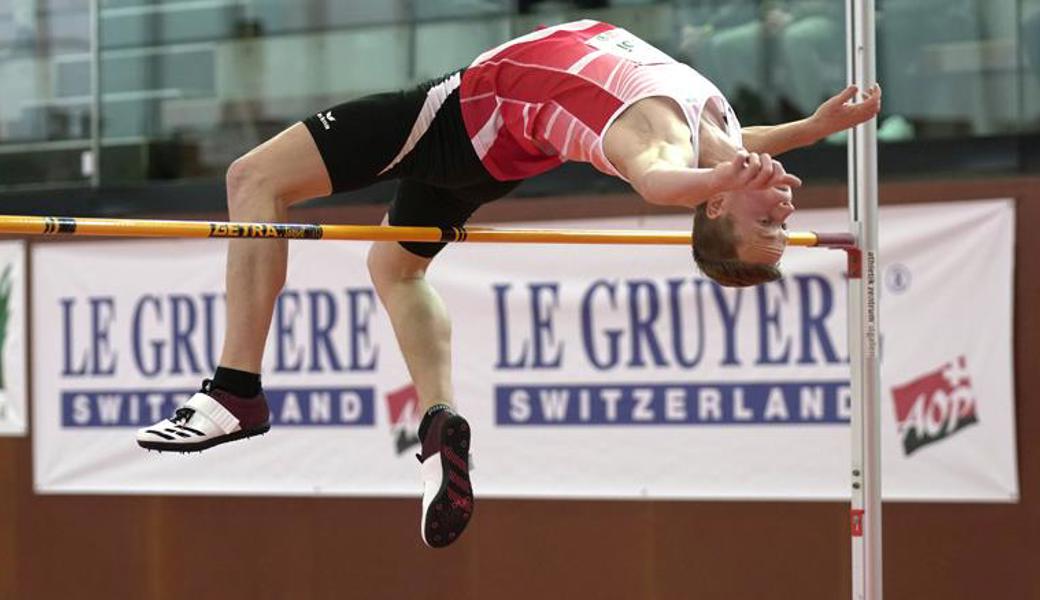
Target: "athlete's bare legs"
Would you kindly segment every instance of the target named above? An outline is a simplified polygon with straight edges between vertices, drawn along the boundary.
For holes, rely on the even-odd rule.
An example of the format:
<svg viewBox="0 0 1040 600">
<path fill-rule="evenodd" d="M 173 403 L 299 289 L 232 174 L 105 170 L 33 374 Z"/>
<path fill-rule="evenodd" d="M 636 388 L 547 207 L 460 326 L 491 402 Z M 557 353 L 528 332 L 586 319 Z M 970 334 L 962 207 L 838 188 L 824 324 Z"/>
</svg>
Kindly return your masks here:
<svg viewBox="0 0 1040 600">
<path fill-rule="evenodd" d="M 439 548 L 453 543 L 465 529 L 472 514 L 474 501 L 468 470 L 470 432 L 467 420 L 452 410 L 450 324 L 443 302 L 424 277 L 431 259 L 414 255 L 395 242 L 374 243 L 369 253 L 368 264 L 373 284 L 388 314 L 425 413 L 418 429 L 422 450 L 419 455 L 423 494 L 420 530 L 424 543 Z M 275 305 L 286 278 L 288 243 L 282 239 L 234 239 L 229 242 L 226 277 L 227 323 L 223 350 L 216 374 L 171 417 L 137 431 L 137 442 L 143 448 L 189 453 L 269 431 L 272 416 L 260 385 L 262 357 Z M 326 165 L 306 125 L 299 122 L 234 162 L 227 172 L 229 219 L 244 222 L 284 222 L 291 204 L 330 193 L 332 188 Z"/>
<path fill-rule="evenodd" d="M 452 399 L 451 378 L 450 320 L 442 300 L 424 277 L 431 260 L 411 253 L 396 242 L 377 242 L 370 248 L 368 266 L 374 286 L 389 316 L 424 411 L 418 432 L 421 446 L 418 456 L 423 489 L 422 513 L 420 531 L 424 542 L 433 547 L 442 547 L 453 543 L 466 527 L 473 513 L 474 498 L 469 476 L 470 431 L 468 421 L 449 407 Z"/>
<path fill-rule="evenodd" d="M 395 242 L 378 242 L 370 249 L 368 264 L 375 288 L 390 318 L 402 352 L 424 409 L 438 403 L 451 404 L 450 322 L 442 300 L 425 279 L 425 271 L 432 260 L 412 254 Z M 305 126 L 297 123 L 234 162 L 227 174 L 229 218 L 234 221 L 283 222 L 289 205 L 311 198 L 329 195 L 331 184 L 322 158 Z M 277 297 L 285 282 L 287 263 L 287 240 L 239 240 L 229 242 L 226 279 L 227 301 L 227 328 L 220 366 L 259 374 L 266 339 Z"/>
<path fill-rule="evenodd" d="M 270 411 L 260 385 L 261 361 L 276 299 L 284 284 L 287 265 L 287 241 L 279 239 L 234 239 L 229 242 L 226 277 L 227 328 L 220 363 L 212 380 L 206 379 L 199 393 L 194 394 L 172 417 L 138 430 L 137 441 L 141 447 L 162 451 L 189 452 L 201 451 L 218 444 L 263 434 L 270 429 Z M 235 161 L 226 172 L 229 215 L 231 221 L 284 222 L 289 205 L 306 199 L 330 194 L 331 186 L 324 162 L 305 125 L 297 123 Z"/>
<path fill-rule="evenodd" d="M 450 349 L 450 322 L 443 302 L 425 279 L 425 271 L 432 260 L 412 254 L 395 242 L 380 242 L 373 245 L 369 255 L 368 264 L 375 288 L 390 318 L 401 350 L 418 393 L 423 409 L 438 403 L 451 404 Z M 331 184 L 322 158 L 305 126 L 298 123 L 233 162 L 227 174 L 229 218 L 234 221 L 283 222 L 289 205 L 311 198 L 329 195 Z M 229 242 L 226 279 L 227 301 L 227 329 L 220 366 L 259 374 L 266 339 L 277 297 L 285 282 L 287 263 L 287 240 L 239 240 Z"/>
<path fill-rule="evenodd" d="M 303 123 L 297 123 L 233 162 L 227 173 L 227 189 L 229 217 L 231 221 L 284 222 L 289 205 L 311 198 L 330 195 L 331 183 L 324 163 L 311 135 Z M 226 277 L 227 311 L 226 332 L 220 366 L 260 374 L 262 357 L 276 299 L 284 284 L 287 266 L 287 239 L 252 240 L 236 239 L 229 242 Z"/>
<path fill-rule="evenodd" d="M 389 316 L 400 348 L 424 410 L 436 404 L 452 404 L 451 369 L 451 326 L 447 311 L 440 297 L 424 277 L 431 260 L 411 253 L 396 242 L 375 242 L 371 248 L 368 257 L 368 266 L 374 286 Z"/>
</svg>

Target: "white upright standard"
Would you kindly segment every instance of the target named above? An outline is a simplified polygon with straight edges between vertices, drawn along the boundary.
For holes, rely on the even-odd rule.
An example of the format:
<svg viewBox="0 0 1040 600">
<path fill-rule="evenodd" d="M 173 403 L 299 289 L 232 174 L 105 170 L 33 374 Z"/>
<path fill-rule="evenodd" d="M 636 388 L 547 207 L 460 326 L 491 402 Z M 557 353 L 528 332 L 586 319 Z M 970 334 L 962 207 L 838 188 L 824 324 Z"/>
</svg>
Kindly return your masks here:
<svg viewBox="0 0 1040 600">
<path fill-rule="evenodd" d="M 848 340 L 850 351 L 852 398 L 851 435 L 851 501 L 850 524 L 852 559 L 852 599 L 857 600 L 882 600 L 882 518 L 880 440 L 880 396 L 878 237 L 877 134 L 876 119 L 855 127 L 849 139 L 849 204 L 851 233 L 856 237 L 856 249 L 849 251 Z M 865 91 L 876 82 L 875 0 L 846 0 L 848 81 Z"/>
</svg>

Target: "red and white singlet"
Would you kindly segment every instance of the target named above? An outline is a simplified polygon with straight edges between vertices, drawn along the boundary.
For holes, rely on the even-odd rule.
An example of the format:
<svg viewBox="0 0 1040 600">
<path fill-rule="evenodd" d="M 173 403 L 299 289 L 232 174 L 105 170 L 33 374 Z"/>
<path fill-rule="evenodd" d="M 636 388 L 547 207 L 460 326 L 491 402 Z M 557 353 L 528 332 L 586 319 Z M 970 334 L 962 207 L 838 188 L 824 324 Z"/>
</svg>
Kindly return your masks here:
<svg viewBox="0 0 1040 600">
<path fill-rule="evenodd" d="M 604 155 L 603 137 L 611 123 L 631 104 L 643 98 L 655 96 L 672 98 L 681 108 L 691 129 L 694 157 L 698 155 L 698 136 L 700 117 L 708 101 L 717 102 L 732 137 L 740 145 L 740 127 L 732 108 L 715 85 L 689 66 L 675 60 L 625 30 L 606 23 L 584 20 L 541 29 L 482 53 L 462 74 L 460 93 L 463 120 L 475 150 L 490 174 L 501 181 L 527 178 L 551 169 L 567 161 L 587 162 L 606 174 L 622 177 Z"/>
</svg>

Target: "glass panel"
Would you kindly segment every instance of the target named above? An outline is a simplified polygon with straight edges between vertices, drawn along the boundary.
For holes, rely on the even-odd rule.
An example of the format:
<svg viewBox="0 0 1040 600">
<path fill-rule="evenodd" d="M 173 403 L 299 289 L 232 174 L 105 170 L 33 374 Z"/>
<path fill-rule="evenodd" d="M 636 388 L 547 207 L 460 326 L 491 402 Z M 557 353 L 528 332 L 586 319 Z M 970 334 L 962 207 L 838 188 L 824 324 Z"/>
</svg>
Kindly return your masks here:
<svg viewBox="0 0 1040 600">
<path fill-rule="evenodd" d="M 10 0 L 0 3 L 0 145 L 0 186 L 7 189 L 51 185 L 62 186 L 83 184 L 87 177 L 83 169 L 83 154 L 89 147 L 90 125 L 90 92 L 89 71 L 78 72 L 67 67 L 86 60 L 89 50 L 89 12 L 86 0 Z"/>
<path fill-rule="evenodd" d="M 1023 99 L 1035 98 L 1034 81 L 1024 88 L 1017 27 L 1020 3 L 1010 0 L 877 0 L 878 78 L 884 89 L 884 107 L 879 123 L 879 139 L 882 144 L 882 175 L 955 172 L 968 168 L 983 172 L 1016 170 L 1020 159 L 1009 146 L 989 145 L 973 150 L 939 142 L 959 140 L 969 143 L 1017 134 L 1034 127 L 1024 115 Z M 726 0 L 684 0 L 680 4 L 677 54 L 710 77 L 730 99 L 745 124 L 775 123 L 809 116 L 818 104 L 845 85 L 845 34 L 844 3 L 840 0 Z M 829 141 L 840 144 L 845 139 L 841 134 Z M 835 169 L 833 175 L 844 177 L 844 172 Z M 1024 105 L 1036 107 L 1035 100 Z"/>
<path fill-rule="evenodd" d="M 228 162 L 291 123 L 319 109 L 366 94 L 402 88 L 468 64 L 481 51 L 534 28 L 580 18 L 600 19 L 622 26 L 706 74 L 728 96 L 745 124 L 768 124 L 802 118 L 845 85 L 845 0 L 132 0 L 101 0 L 103 184 L 188 179 L 219 182 Z M 1040 165 L 1039 152 L 1020 140 L 1040 128 L 1040 0 L 878 0 L 878 74 L 886 93 L 880 126 L 882 177 L 953 172 L 1014 172 Z M 90 95 L 88 0 L 0 0 L 0 189 L 23 185 L 83 183 L 82 153 L 90 144 Z M 843 136 L 830 142 L 787 157 L 804 175 L 844 178 Z M 586 170 L 563 178 L 586 187 L 597 177 Z"/>
<path fill-rule="evenodd" d="M 414 2 L 415 19 L 422 20 L 453 18 L 462 21 L 492 16 L 501 17 L 508 16 L 513 9 L 511 0 L 442 0 L 431 2 L 422 0 Z"/>
<path fill-rule="evenodd" d="M 404 86 L 414 80 L 413 27 L 408 23 L 409 7 L 405 0 L 363 3 L 316 0 L 293 2 L 270 0 L 215 0 L 204 2 L 163 2 L 141 3 L 122 0 L 104 2 L 102 17 L 105 157 L 121 166 L 105 173 L 118 181 L 221 177 L 228 164 L 236 157 L 315 110 L 364 94 Z"/>
<path fill-rule="evenodd" d="M 1008 1 L 970 0 L 888 0 L 883 4 L 879 22 L 879 74 L 886 86 L 887 113 L 904 117 L 919 138 L 948 138 L 968 136 L 985 136 L 1017 131 L 1019 122 L 1018 87 L 1018 52 L 1015 28 L 1016 4 Z"/>
<path fill-rule="evenodd" d="M 1023 132 L 1035 132 L 1040 131 L 1040 0 L 1025 0 L 1020 7 L 1020 23 L 1019 36 L 1021 51 L 1021 97 L 1022 101 L 1021 114 L 1021 124 Z"/>
</svg>

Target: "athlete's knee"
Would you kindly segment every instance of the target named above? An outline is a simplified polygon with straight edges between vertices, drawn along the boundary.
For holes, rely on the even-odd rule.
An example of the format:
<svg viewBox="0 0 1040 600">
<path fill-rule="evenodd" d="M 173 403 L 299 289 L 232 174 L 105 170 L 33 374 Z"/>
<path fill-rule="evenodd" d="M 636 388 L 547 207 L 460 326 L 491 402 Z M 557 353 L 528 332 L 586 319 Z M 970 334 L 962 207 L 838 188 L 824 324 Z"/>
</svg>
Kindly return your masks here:
<svg viewBox="0 0 1040 600">
<path fill-rule="evenodd" d="M 290 190 L 283 189 L 285 177 L 280 177 L 277 171 L 280 167 L 264 157 L 263 153 L 252 151 L 233 161 L 227 170 L 226 181 L 229 213 L 248 216 L 258 212 L 265 215 L 273 208 L 279 212 L 285 210 L 291 204 L 289 200 Z"/>
<path fill-rule="evenodd" d="M 263 198 L 277 198 L 277 191 L 272 189 L 272 180 L 258 157 L 252 153 L 248 153 L 233 161 L 226 172 L 226 181 L 229 210 L 233 213 L 248 209 L 248 205 L 256 202 Z"/>
<path fill-rule="evenodd" d="M 413 254 L 402 247 L 396 242 L 374 242 L 370 248 L 367 257 L 367 266 L 373 283 L 379 293 L 388 286 L 398 283 L 423 278 L 430 260 Z"/>
</svg>

